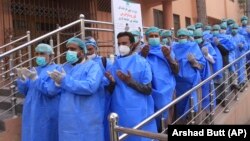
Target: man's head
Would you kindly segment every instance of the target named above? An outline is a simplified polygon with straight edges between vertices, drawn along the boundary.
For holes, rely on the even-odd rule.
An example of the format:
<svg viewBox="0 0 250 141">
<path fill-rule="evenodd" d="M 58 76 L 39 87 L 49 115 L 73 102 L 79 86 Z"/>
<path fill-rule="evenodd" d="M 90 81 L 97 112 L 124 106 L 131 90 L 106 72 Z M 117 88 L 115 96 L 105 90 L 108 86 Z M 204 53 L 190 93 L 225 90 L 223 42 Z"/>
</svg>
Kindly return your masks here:
<svg viewBox="0 0 250 141">
<path fill-rule="evenodd" d="M 207 31 L 211 31 L 212 27 L 210 25 L 206 25 L 208 26 L 205 26 L 204 30 Z"/>
<path fill-rule="evenodd" d="M 195 30 L 195 26 L 193 25 L 189 25 L 188 27 L 187 25 L 187 29 L 189 32 L 189 36 L 192 37 L 193 37 L 193 33 Z"/>
<path fill-rule="evenodd" d="M 161 34 L 162 43 L 165 45 L 168 45 L 172 40 L 172 31 L 170 30 L 164 30 Z"/>
<path fill-rule="evenodd" d="M 184 44 L 182 43 L 186 43 L 190 34 L 190 33 L 186 28 L 182 28 L 177 31 L 178 42 Z"/>
<path fill-rule="evenodd" d="M 231 28 L 234 23 L 236 23 L 235 20 L 231 19 L 228 19 L 227 22 L 227 26 Z"/>
<path fill-rule="evenodd" d="M 201 22 L 195 24 L 195 29 L 199 29 L 203 30 L 203 23 L 199 23 Z"/>
<path fill-rule="evenodd" d="M 85 42 L 87 50 L 87 58 L 90 59 L 94 58 L 98 52 L 98 47 L 96 42 L 94 38 L 92 37 L 87 37 L 85 40 Z"/>
<path fill-rule="evenodd" d="M 45 66 L 51 62 L 52 61 L 54 52 L 51 46 L 47 44 L 41 43 L 35 48 L 36 55 L 37 57 L 36 56 L 36 61 L 37 65 L 41 66 Z"/>
<path fill-rule="evenodd" d="M 132 33 L 128 32 L 121 32 L 117 35 L 119 50 L 121 56 L 126 56 L 128 55 L 133 51 L 134 47 L 135 40 L 134 39 L 134 35 L 133 37 Z"/>
<path fill-rule="evenodd" d="M 197 43 L 200 44 L 203 42 L 203 33 L 201 29 L 198 29 L 194 31 L 194 38 Z"/>
<path fill-rule="evenodd" d="M 234 37 L 238 32 L 238 29 L 239 27 L 237 23 L 236 23 L 232 25 L 232 32 L 231 32 Z"/>
<path fill-rule="evenodd" d="M 220 26 L 221 30 L 220 31 L 221 34 L 226 34 L 227 28 L 227 24 L 225 23 L 221 23 Z"/>
<path fill-rule="evenodd" d="M 220 34 L 220 29 L 221 31 L 220 25 L 217 24 L 213 26 L 212 29 L 212 34 L 215 36 L 219 34 Z"/>
<path fill-rule="evenodd" d="M 245 26 L 248 24 L 248 17 L 246 16 L 242 16 L 241 21 L 242 25 Z"/>
<path fill-rule="evenodd" d="M 146 40 L 148 41 L 149 45 L 154 46 L 159 46 L 160 44 L 160 29 L 156 27 L 151 27 L 147 29 L 145 33 L 146 35 Z"/>
<path fill-rule="evenodd" d="M 69 39 L 66 45 L 66 46 L 68 50 L 67 54 L 66 55 L 66 59 L 69 63 L 73 64 L 80 60 L 82 60 L 85 56 L 85 55 L 87 52 L 86 46 L 84 42 L 81 39 L 77 38 L 74 37 L 74 38 Z"/>
</svg>

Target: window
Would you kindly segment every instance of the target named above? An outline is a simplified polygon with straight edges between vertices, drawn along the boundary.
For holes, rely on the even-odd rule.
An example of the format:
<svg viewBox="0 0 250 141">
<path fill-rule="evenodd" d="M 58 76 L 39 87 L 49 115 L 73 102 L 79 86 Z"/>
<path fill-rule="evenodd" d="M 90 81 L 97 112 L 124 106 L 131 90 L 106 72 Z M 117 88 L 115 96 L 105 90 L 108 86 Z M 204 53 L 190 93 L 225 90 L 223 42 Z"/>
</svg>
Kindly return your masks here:
<svg viewBox="0 0 250 141">
<path fill-rule="evenodd" d="M 180 16 L 175 14 L 173 16 L 174 22 L 174 26 L 175 36 L 177 32 L 180 28 Z"/>
<path fill-rule="evenodd" d="M 157 27 L 162 29 L 163 27 L 163 12 L 159 10 L 154 9 L 154 25 Z"/>
<path fill-rule="evenodd" d="M 190 25 L 191 25 L 191 18 L 187 17 L 185 17 L 185 19 L 186 27 Z"/>
</svg>

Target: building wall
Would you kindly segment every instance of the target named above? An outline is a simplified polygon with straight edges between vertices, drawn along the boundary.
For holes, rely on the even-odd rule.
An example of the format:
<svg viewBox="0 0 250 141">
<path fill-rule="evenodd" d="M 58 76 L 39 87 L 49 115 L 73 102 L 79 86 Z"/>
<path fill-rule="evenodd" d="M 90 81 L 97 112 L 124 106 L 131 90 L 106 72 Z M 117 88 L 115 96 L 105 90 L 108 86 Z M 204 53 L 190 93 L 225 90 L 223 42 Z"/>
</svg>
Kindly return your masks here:
<svg viewBox="0 0 250 141">
<path fill-rule="evenodd" d="M 206 0 L 207 16 L 208 14 L 209 19 L 209 23 L 213 24 L 224 18 L 232 18 L 239 22 L 240 17 L 242 16 L 242 12 L 239 7 L 238 1 L 234 0 L 234 2 L 230 0 Z M 196 22 L 197 18 L 196 5 L 196 0 L 175 0 L 177 1 L 173 1 L 173 14 L 179 15 L 180 17 L 180 23 L 181 27 L 185 27 L 186 25 L 185 21 L 185 17 L 187 17 L 191 18 L 191 24 L 197 23 Z M 154 24 L 154 18 L 153 11 L 154 9 L 161 10 L 162 10 L 162 5 L 151 7 L 144 1 L 139 1 L 139 0 L 136 2 L 140 2 L 142 6 L 142 12 L 143 22 L 144 26 L 153 26 Z"/>
<path fill-rule="evenodd" d="M 195 23 L 197 19 L 196 8 L 196 0 L 176 0 L 178 1 L 173 1 L 173 14 L 176 14 L 180 16 L 180 23 L 181 27 L 185 27 L 186 26 L 185 21 L 185 17 L 187 17 L 191 18 L 191 24 L 194 24 Z"/>
</svg>

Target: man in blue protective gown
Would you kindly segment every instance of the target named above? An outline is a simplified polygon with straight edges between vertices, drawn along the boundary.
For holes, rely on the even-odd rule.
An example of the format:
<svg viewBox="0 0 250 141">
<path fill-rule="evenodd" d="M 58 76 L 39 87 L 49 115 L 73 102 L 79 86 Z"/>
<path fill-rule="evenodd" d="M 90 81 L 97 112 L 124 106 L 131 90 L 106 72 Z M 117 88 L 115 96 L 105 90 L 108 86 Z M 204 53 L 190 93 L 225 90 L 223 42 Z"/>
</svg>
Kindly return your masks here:
<svg viewBox="0 0 250 141">
<path fill-rule="evenodd" d="M 109 71 L 112 65 L 111 61 L 108 58 L 104 57 L 98 55 L 98 51 L 99 49 L 97 44 L 94 38 L 92 37 L 87 37 L 85 40 L 87 51 L 87 59 L 93 60 L 94 61 L 99 64 L 103 74 L 105 74 L 106 71 Z M 108 128 L 109 130 L 108 120 L 108 116 L 110 107 L 111 95 L 108 89 L 106 88 L 105 87 L 105 81 L 103 80 L 101 85 L 100 86 L 99 90 L 98 88 L 98 93 L 102 94 L 100 95 L 105 95 L 105 115 L 104 119 L 105 131 L 105 140 L 109 140 L 109 135 Z"/>
<path fill-rule="evenodd" d="M 58 108 L 60 96 L 59 97 L 60 90 L 56 88 L 52 79 L 48 76 L 47 71 L 51 71 L 55 69 L 59 69 L 59 66 L 52 62 L 54 52 L 52 47 L 46 44 L 41 43 L 34 49 L 37 55 L 36 62 L 38 66 L 30 70 L 26 68 L 18 68 L 17 71 L 18 76 L 17 83 L 18 88 L 19 92 L 25 95 L 25 99 L 23 108 L 22 121 L 22 141 L 58 141 Z"/>
<path fill-rule="evenodd" d="M 200 83 L 201 79 L 200 71 L 202 70 L 206 62 L 206 61 L 197 43 L 195 42 L 191 42 L 187 40 L 189 35 L 189 33 L 187 29 L 183 28 L 178 30 L 177 35 L 179 39 L 178 43 L 173 46 L 173 50 L 180 69 L 178 74 L 176 76 L 176 93 L 177 97 L 181 96 L 183 94 L 199 83 Z M 187 111 L 190 110 L 190 99 L 192 96 L 194 104 L 194 109 L 196 113 L 198 110 L 198 100 L 197 91 L 193 91 L 190 95 L 186 97 L 181 101 L 177 104 L 177 117 L 183 116 L 188 117 L 184 115 L 186 115 L 191 111 Z"/>
<path fill-rule="evenodd" d="M 115 86 L 112 94 L 111 105 L 111 112 L 117 113 L 119 117 L 118 125 L 131 128 L 135 126 L 154 113 L 154 102 L 151 94 L 152 90 L 151 82 L 152 80 L 152 74 L 150 66 L 146 60 L 137 53 L 132 52 L 134 45 L 134 39 L 133 35 L 129 32 L 122 32 L 117 35 L 120 56 L 118 56 L 115 60 L 110 73 L 108 71 L 106 75 L 110 82 L 115 82 Z M 157 132 L 156 123 L 154 120 L 140 128 L 143 130 L 151 132 Z M 149 141 L 151 140 L 142 137 L 130 136 L 124 140 L 129 141 Z"/>
<path fill-rule="evenodd" d="M 155 105 L 155 112 L 159 110 L 168 104 L 173 100 L 174 96 L 175 86 L 176 84 L 174 74 L 177 74 L 179 70 L 178 65 L 174 58 L 175 58 L 175 56 L 170 46 L 163 46 L 160 44 L 161 39 L 159 33 L 160 30 L 156 27 L 150 27 L 145 33 L 149 45 L 144 46 L 142 50 L 141 55 L 146 58 L 150 65 L 152 70 L 153 78 L 152 84 L 153 88 L 152 95 L 154 99 Z M 168 117 L 168 112 L 165 112 L 162 118 L 165 118 L 165 121 Z M 158 125 L 158 129 L 162 128 L 161 127 L 160 125 L 161 121 L 157 120 Z"/>
<path fill-rule="evenodd" d="M 248 17 L 246 16 L 242 16 L 241 21 L 242 25 L 239 29 L 239 34 L 243 35 L 244 36 L 247 43 L 247 48 L 246 52 L 250 50 L 250 26 L 248 26 Z M 249 81 L 250 79 L 250 52 L 246 57 L 246 63 L 247 77 Z"/>
<path fill-rule="evenodd" d="M 232 58 L 233 57 L 232 55 L 235 48 L 235 46 L 233 42 L 231 41 L 231 37 L 224 33 L 222 35 L 220 32 L 221 28 L 220 25 L 214 25 L 213 28 L 213 34 L 214 36 L 212 41 L 211 42 L 214 47 L 214 48 L 218 48 L 222 56 L 222 66 L 223 67 L 229 64 L 232 59 L 231 57 L 230 59 L 230 53 Z M 215 84 L 216 90 L 219 90 L 215 93 L 217 94 L 216 98 L 217 96 L 218 103 L 222 102 L 222 106 L 226 106 L 228 99 L 227 100 L 228 96 L 227 94 L 228 92 L 224 89 L 228 89 L 228 86 L 225 84 L 228 84 L 229 76 L 229 70 L 225 70 L 222 75 L 222 79 L 218 79 L 218 80 Z M 233 85 L 235 86 L 236 89 L 237 87 L 237 85 Z M 221 64 L 217 64 L 220 65 L 221 65 Z M 218 67 L 220 66 L 216 66 Z M 216 68 L 218 69 L 220 68 Z"/>
<path fill-rule="evenodd" d="M 231 34 L 232 32 L 232 39 L 236 46 L 235 53 L 235 57 L 236 59 L 240 57 L 246 52 L 248 47 L 247 43 L 243 35 L 238 34 L 238 28 L 239 28 L 238 24 L 233 24 Z M 245 63 L 245 58 L 243 58 L 239 60 L 235 65 L 238 79 L 238 83 L 240 87 L 241 92 L 242 91 L 244 90 L 244 86 L 247 80 L 246 81 L 245 70 L 246 72 Z"/>
<path fill-rule="evenodd" d="M 66 58 L 67 62 L 63 66 L 62 71 L 57 71 L 49 72 L 50 76 L 61 89 L 62 90 L 59 108 L 59 141 L 104 141 L 104 125 L 105 97 L 104 93 L 100 91 L 100 88 L 103 77 L 104 76 L 101 68 L 99 64 L 91 60 L 86 60 L 86 54 L 87 52 L 85 44 L 81 39 L 77 38 L 72 38 L 67 41 L 66 46 L 68 50 L 66 53 Z"/>
<path fill-rule="evenodd" d="M 194 40 L 196 41 L 200 48 L 206 60 L 206 62 L 203 68 L 200 72 L 202 81 L 206 79 L 211 75 L 213 74 L 213 64 L 215 64 L 216 58 L 216 52 L 212 45 L 208 42 L 203 39 L 203 34 L 202 30 L 198 30 L 200 29 L 194 31 Z M 212 93 L 214 94 L 214 87 L 213 80 L 208 82 L 202 86 L 202 109 L 205 109 L 207 113 L 208 112 L 210 108 L 210 104 L 216 105 L 216 99 L 215 94 L 211 100 L 210 94 Z"/>
</svg>

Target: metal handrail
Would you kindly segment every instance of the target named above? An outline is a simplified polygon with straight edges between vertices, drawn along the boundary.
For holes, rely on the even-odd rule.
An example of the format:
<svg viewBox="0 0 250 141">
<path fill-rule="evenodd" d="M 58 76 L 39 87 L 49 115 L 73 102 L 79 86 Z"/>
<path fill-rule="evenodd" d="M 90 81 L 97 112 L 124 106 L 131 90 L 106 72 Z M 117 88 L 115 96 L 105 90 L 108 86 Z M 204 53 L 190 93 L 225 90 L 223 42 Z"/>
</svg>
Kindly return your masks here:
<svg viewBox="0 0 250 141">
<path fill-rule="evenodd" d="M 66 29 L 79 23 L 81 23 L 82 20 L 80 19 L 78 20 L 77 20 L 71 23 L 57 29 L 53 31 L 39 37 L 32 40 L 31 41 L 21 45 L 13 49 L 2 54 L 0 54 L 0 59 L 2 59 L 2 58 L 15 52 L 28 46 L 33 44 L 34 43 L 44 39 L 53 35 L 61 31 Z"/>
<path fill-rule="evenodd" d="M 101 21 L 89 20 L 85 19 L 84 21 L 87 23 L 101 24 L 114 25 L 112 22 L 107 22 Z"/>
<path fill-rule="evenodd" d="M 220 70 L 216 72 L 209 77 L 203 81 L 201 82 L 197 85 L 189 90 L 185 93 L 178 97 L 168 104 L 156 112 L 152 115 L 141 122 L 137 125 L 132 128 L 133 129 L 138 129 L 140 128 L 154 119 L 160 115 L 168 109 L 180 101 L 184 98 L 188 96 L 194 91 L 198 89 L 205 84 L 210 81 L 219 74 L 221 73 L 240 60 L 250 53 L 250 51 L 249 51 L 245 53 L 240 57 L 236 59 L 232 62 L 227 65 Z M 129 134 L 121 134 L 123 135 L 119 136 L 119 140 L 121 140 L 125 139 L 128 135 Z"/>
<path fill-rule="evenodd" d="M 122 132 L 124 133 L 131 134 L 144 137 L 153 139 L 162 140 L 166 140 L 168 139 L 168 135 L 164 134 L 157 133 L 153 133 L 151 132 L 145 131 L 134 129 L 128 128 L 117 126 L 114 128 L 117 132 Z"/>
<path fill-rule="evenodd" d="M 17 39 L 2 46 L 0 46 L 0 49 L 7 47 L 16 43 L 22 40 L 24 40 L 24 39 L 29 37 L 30 35 L 30 31 L 27 31 L 25 36 L 24 34 L 24 36 Z"/>
</svg>

